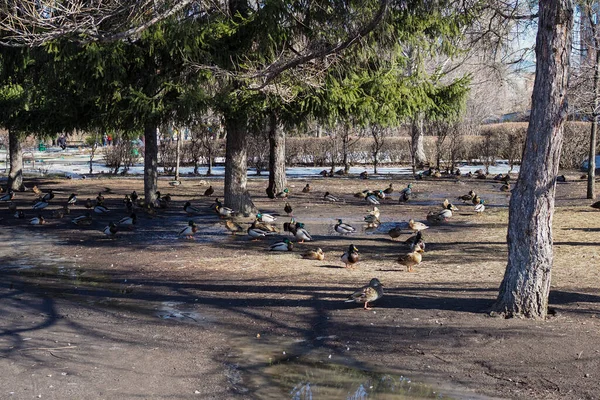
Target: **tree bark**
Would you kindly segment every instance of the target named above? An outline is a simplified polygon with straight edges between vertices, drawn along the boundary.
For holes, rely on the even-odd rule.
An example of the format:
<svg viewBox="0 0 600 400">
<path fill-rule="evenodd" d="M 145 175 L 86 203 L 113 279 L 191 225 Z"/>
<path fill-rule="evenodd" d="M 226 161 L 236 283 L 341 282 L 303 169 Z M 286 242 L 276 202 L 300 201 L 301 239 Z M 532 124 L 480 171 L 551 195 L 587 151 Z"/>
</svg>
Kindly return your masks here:
<svg viewBox="0 0 600 400">
<path fill-rule="evenodd" d="M 563 136 L 563 126 L 567 113 L 566 91 L 568 79 L 573 19 L 573 6 L 571 0 L 546 0 L 539 2 L 539 22 L 536 43 L 536 75 L 533 92 L 531 114 L 519 178 L 512 192 L 509 208 L 508 245 L 508 262 L 497 300 L 492 309 L 509 317 L 517 316 L 537 319 L 546 318 L 553 257 L 552 223 L 555 195 L 555 188 Z"/>
<path fill-rule="evenodd" d="M 595 161 L 598 123 L 600 100 L 600 52 L 596 35 L 598 34 L 596 25 L 594 26 L 593 33 L 593 40 L 595 52 L 595 58 L 593 82 L 593 100 L 592 121 L 590 135 L 589 158 L 587 184 L 587 199 L 595 199 L 595 175 L 596 165 Z M 591 24 L 593 21 L 590 14 L 589 18 Z"/>
<path fill-rule="evenodd" d="M 422 114 L 418 116 L 412 120 L 411 139 L 411 153 L 413 157 L 414 161 L 415 167 L 422 168 L 427 162 L 426 155 L 424 149 L 424 123 Z"/>
<path fill-rule="evenodd" d="M 277 115 L 273 112 L 270 119 L 269 136 L 269 144 L 270 148 L 269 159 L 269 184 L 267 190 L 267 194 L 269 198 L 275 198 L 276 194 L 282 191 L 286 188 L 287 184 L 286 178 L 285 151 L 285 134 L 283 130 L 278 127 Z"/>
<path fill-rule="evenodd" d="M 147 123 L 144 130 L 144 141 L 145 145 L 144 152 L 144 195 L 146 204 L 153 204 L 156 199 L 156 192 L 158 189 L 158 151 L 157 126 L 152 123 Z"/>
<path fill-rule="evenodd" d="M 226 144 L 225 179 L 224 197 L 225 205 L 240 213 L 247 214 L 251 214 L 256 212 L 256 208 L 251 199 L 246 187 L 247 183 L 247 121 L 245 117 L 237 116 L 231 116 L 225 115 L 227 133 Z"/>
<path fill-rule="evenodd" d="M 344 175 L 348 175 L 350 167 L 348 159 L 349 136 L 350 135 L 349 130 L 349 126 L 345 125 L 344 129 L 344 133 L 342 143 L 343 162 L 344 170 Z"/>
<path fill-rule="evenodd" d="M 180 170 L 179 172 L 180 167 L 181 151 L 181 140 L 182 138 L 180 129 L 177 129 L 177 132 L 176 136 L 177 140 L 176 151 L 176 161 L 175 176 L 175 180 L 179 180 L 180 174 Z"/>
<path fill-rule="evenodd" d="M 7 185 L 7 190 L 20 191 L 24 190 L 23 179 L 23 159 L 22 148 L 19 134 L 13 130 L 9 130 L 9 148 L 10 166 Z"/>
</svg>

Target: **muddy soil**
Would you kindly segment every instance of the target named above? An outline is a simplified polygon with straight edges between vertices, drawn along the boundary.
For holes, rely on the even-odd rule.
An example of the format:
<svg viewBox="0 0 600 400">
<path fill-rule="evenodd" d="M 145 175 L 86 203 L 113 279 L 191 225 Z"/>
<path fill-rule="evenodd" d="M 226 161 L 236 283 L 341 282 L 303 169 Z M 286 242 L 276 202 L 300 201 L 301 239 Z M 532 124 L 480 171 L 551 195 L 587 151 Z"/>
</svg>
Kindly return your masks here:
<svg viewBox="0 0 600 400">
<path fill-rule="evenodd" d="M 546 321 L 507 320 L 488 316 L 506 266 L 506 234 L 509 194 L 500 191 L 500 183 L 489 180 L 453 179 L 413 181 L 415 195 L 407 204 L 398 204 L 398 191 L 412 181 L 392 175 L 384 179 L 322 178 L 289 180 L 294 218 L 305 223 L 315 241 L 295 244 L 292 253 L 267 252 L 268 245 L 289 236 L 285 233 L 253 242 L 246 234 L 232 236 L 209 207 L 222 193 L 222 180 L 184 179 L 181 186 L 171 187 L 161 179 L 160 190 L 173 198 L 168 207 L 151 214 L 139 210 L 134 230 L 121 229 L 113 239 L 101 233 L 106 225 L 127 215 L 122 198 L 133 190 L 143 194 L 143 180 L 136 178 L 68 180 L 60 178 L 29 180 L 26 185 L 55 190 L 55 197 L 42 212 L 48 223 L 37 227 L 15 218 L 5 202 L 0 204 L 0 399 L 129 399 L 138 398 L 267 399 L 408 398 L 417 397 L 553 399 L 595 399 L 600 397 L 600 303 L 598 271 L 600 264 L 600 214 L 584 198 L 585 182 L 573 179 L 558 185 L 554 226 L 555 258 L 550 306 L 556 312 Z M 439 210 L 445 197 L 451 199 L 459 209 L 448 222 L 431 226 L 424 234 L 427 245 L 422 264 L 409 272 L 395 261 L 405 251 L 409 231 L 393 242 L 386 231 L 413 218 L 424 222 L 428 211 Z M 370 206 L 352 194 L 365 189 L 385 189 L 392 181 L 396 191 L 380 205 L 382 226 L 367 230 L 362 220 Z M 283 210 L 285 201 L 267 199 L 265 179 L 249 179 L 250 191 L 260 211 L 278 215 L 278 228 L 289 219 Z M 385 295 L 368 311 L 344 299 L 375 276 L 384 284 Z M 85 214 L 84 199 L 94 199 L 101 191 L 110 213 L 97 216 L 90 227 L 75 226 L 70 219 Z M 486 200 L 486 212 L 476 216 L 471 205 L 455 199 L 472 189 Z M 360 262 L 352 269 L 345 268 L 339 258 L 351 243 L 360 250 Z M 18 193 L 14 203 L 31 218 L 34 192 Z M 80 198 L 67 217 L 52 218 L 53 211 L 62 208 L 71 192 Z M 333 228 L 338 217 L 357 228 L 357 233 L 341 236 Z M 194 241 L 177 236 L 191 218 L 199 226 Z M 302 260 L 301 252 L 319 247 L 325 252 L 325 261 Z M 206 213 L 192 218 L 182 211 L 187 200 Z M 323 201 L 325 190 L 342 198 L 340 204 Z M 209 183 L 217 190 L 209 199 L 202 196 Z M 313 187 L 310 193 L 300 192 L 307 182 Z M 236 220 L 245 227 L 251 218 L 241 217 Z"/>
</svg>

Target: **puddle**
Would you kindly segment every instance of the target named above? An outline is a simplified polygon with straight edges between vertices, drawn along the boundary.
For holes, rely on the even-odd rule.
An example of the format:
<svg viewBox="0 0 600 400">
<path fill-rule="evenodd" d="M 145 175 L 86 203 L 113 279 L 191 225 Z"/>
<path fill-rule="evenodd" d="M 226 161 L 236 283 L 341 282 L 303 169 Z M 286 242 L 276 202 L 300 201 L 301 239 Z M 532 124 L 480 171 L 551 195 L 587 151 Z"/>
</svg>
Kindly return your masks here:
<svg viewBox="0 0 600 400">
<path fill-rule="evenodd" d="M 201 324 L 209 322 L 210 318 L 195 311 L 193 311 L 194 305 L 180 302 L 161 302 L 155 315 L 161 319 L 168 320 L 173 320 L 197 324 Z"/>
</svg>

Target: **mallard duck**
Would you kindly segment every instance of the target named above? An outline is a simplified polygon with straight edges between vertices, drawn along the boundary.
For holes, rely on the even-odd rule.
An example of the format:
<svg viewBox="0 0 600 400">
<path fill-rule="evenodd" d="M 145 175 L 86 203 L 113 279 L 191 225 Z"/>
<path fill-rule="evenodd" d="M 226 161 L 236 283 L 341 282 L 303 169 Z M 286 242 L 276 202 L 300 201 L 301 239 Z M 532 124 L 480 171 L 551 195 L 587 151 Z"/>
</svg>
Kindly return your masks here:
<svg viewBox="0 0 600 400">
<path fill-rule="evenodd" d="M 283 240 L 285 241 L 275 243 L 269 246 L 269 251 L 292 251 L 293 249 L 293 243 L 289 241 L 291 240 L 285 239 Z"/>
<path fill-rule="evenodd" d="M 565 175 L 559 175 L 561 176 L 557 176 L 556 179 L 557 182 L 567 182 L 567 179 Z"/>
<path fill-rule="evenodd" d="M 293 235 L 295 236 L 296 228 L 296 222 L 294 218 L 291 218 L 290 222 L 285 222 L 283 225 L 284 231 L 289 232 Z"/>
<path fill-rule="evenodd" d="M 393 188 L 393 184 L 391 182 L 387 188 L 383 190 L 383 194 L 384 193 L 387 195 L 392 194 L 394 190 Z"/>
<path fill-rule="evenodd" d="M 46 193 L 42 196 L 41 201 L 46 202 L 48 202 L 54 198 L 54 194 L 52 189 L 49 189 L 47 193 Z"/>
<path fill-rule="evenodd" d="M 108 226 L 107 226 L 103 229 L 103 233 L 108 236 L 113 236 L 118 232 L 118 228 L 116 224 L 114 222 L 110 222 Z"/>
<path fill-rule="evenodd" d="M 97 205 L 98 204 L 103 204 L 105 199 L 103 195 L 102 196 L 102 192 L 99 192 L 96 198 Z"/>
<path fill-rule="evenodd" d="M 356 232 L 356 229 L 350 225 L 345 223 L 343 223 L 342 219 L 337 219 L 337 223 L 334 227 L 335 231 L 341 234 L 348 234 Z"/>
<path fill-rule="evenodd" d="M 88 198 L 85 203 L 85 205 L 84 203 L 85 208 L 90 209 L 94 207 L 94 204 L 92 200 L 90 199 L 92 198 Z"/>
<path fill-rule="evenodd" d="M 275 222 L 277 218 L 269 214 L 263 213 L 259 213 L 255 215 L 257 219 L 262 222 L 271 223 Z"/>
<path fill-rule="evenodd" d="M 476 194 L 474 194 L 473 199 L 472 197 L 472 201 L 471 199 L 473 205 L 477 205 L 481 203 L 480 202 L 481 198 Z"/>
<path fill-rule="evenodd" d="M 95 213 L 102 214 L 108 213 L 110 211 L 108 208 L 101 204 L 99 204 L 95 206 L 93 210 L 94 210 Z"/>
<path fill-rule="evenodd" d="M 188 200 L 184 205 L 183 210 L 189 215 L 194 216 L 199 215 L 202 213 L 201 210 L 191 205 L 191 204 Z"/>
<path fill-rule="evenodd" d="M 326 170 L 323 170 L 318 174 L 324 177 L 332 176 L 329 174 L 331 173 Z"/>
<path fill-rule="evenodd" d="M 443 208 L 447 209 L 449 206 L 451 211 L 458 211 L 459 209 L 451 203 L 450 203 L 448 199 L 444 199 L 444 202 L 442 204 Z"/>
<path fill-rule="evenodd" d="M 211 184 L 209 187 L 209 188 L 206 189 L 204 193 L 204 196 L 209 197 L 207 196 L 211 196 L 214 192 L 214 190 Z"/>
<path fill-rule="evenodd" d="M 600 209 L 600 201 L 594 203 L 590 206 L 593 208 Z"/>
<path fill-rule="evenodd" d="M 29 220 L 29 224 L 34 225 L 40 225 L 45 224 L 46 221 L 45 220 L 43 216 L 39 215 L 38 216 L 33 218 Z"/>
<path fill-rule="evenodd" d="M 0 197 L 0 202 L 7 202 L 13 200 L 15 197 L 15 192 L 11 190 L 9 190 L 6 194 Z"/>
<path fill-rule="evenodd" d="M 366 179 L 364 180 L 368 179 L 368 172 L 366 171 L 364 171 L 359 175 L 360 179 Z"/>
<path fill-rule="evenodd" d="M 302 190 L 303 193 L 309 193 L 311 190 L 310 184 L 307 183 L 303 189 Z"/>
<path fill-rule="evenodd" d="M 509 173 L 508 173 L 501 179 L 504 183 L 508 183 L 511 179 L 511 177 Z M 587 176 L 586 177 L 587 179 Z"/>
<path fill-rule="evenodd" d="M 346 252 L 342 254 L 341 259 L 342 262 L 344 262 L 346 268 L 351 267 L 359 261 L 359 253 L 357 248 L 352 244 L 351 244 Z"/>
<path fill-rule="evenodd" d="M 476 179 L 480 179 L 483 180 L 487 179 L 487 174 L 485 173 L 480 173 L 482 174 L 477 174 Z"/>
<path fill-rule="evenodd" d="M 458 197 L 458 200 L 460 200 L 464 202 L 467 202 L 472 201 L 473 197 L 476 195 L 474 191 L 472 190 L 470 190 L 468 194 L 464 195 Z"/>
<path fill-rule="evenodd" d="M 379 190 L 375 192 L 375 196 L 380 199 L 384 200 L 386 196 L 385 193 L 381 190 Z"/>
<path fill-rule="evenodd" d="M 423 180 L 423 172 L 419 172 L 418 174 L 414 176 L 415 180 Z"/>
<path fill-rule="evenodd" d="M 138 199 L 138 195 L 136 191 L 135 190 L 131 193 L 130 197 L 132 202 L 135 204 Z"/>
<path fill-rule="evenodd" d="M 225 218 L 230 217 L 234 214 L 234 210 L 231 209 L 231 208 L 223 206 L 216 206 L 216 211 L 219 215 L 221 218 Z"/>
<path fill-rule="evenodd" d="M 169 185 L 174 187 L 179 186 L 181 185 L 181 181 L 179 180 L 173 180 L 168 182 Z"/>
<path fill-rule="evenodd" d="M 399 201 L 400 203 L 408 201 L 412 195 L 412 184 L 408 183 L 407 187 L 400 191 Z"/>
<path fill-rule="evenodd" d="M 239 232 L 243 232 L 244 230 L 239 224 L 231 220 L 226 220 L 225 223 L 225 227 L 234 235 Z"/>
<path fill-rule="evenodd" d="M 402 235 L 402 228 L 399 226 L 394 226 L 396 227 L 392 228 L 388 231 L 388 235 L 390 236 L 392 240 L 394 240 Z"/>
<path fill-rule="evenodd" d="M 289 196 L 289 190 L 290 189 L 286 188 L 281 192 L 277 193 L 275 197 L 278 198 L 288 198 Z"/>
<path fill-rule="evenodd" d="M 505 192 L 509 192 L 511 189 L 510 184 L 508 183 L 505 184 L 500 187 L 501 192 L 502 191 Z"/>
<path fill-rule="evenodd" d="M 85 215 L 84 215 L 77 217 L 73 219 L 72 220 L 73 223 L 80 226 L 86 226 L 91 225 L 93 221 L 92 216 L 89 212 Z"/>
<path fill-rule="evenodd" d="M 136 214 L 132 213 L 129 217 L 125 217 L 119 220 L 117 223 L 118 226 L 126 226 L 131 229 L 136 224 L 137 218 Z"/>
<path fill-rule="evenodd" d="M 289 203 L 287 201 L 285 204 L 284 210 L 287 214 L 288 216 L 293 214 L 293 209 Z"/>
<path fill-rule="evenodd" d="M 422 232 L 420 231 L 406 240 L 405 243 L 409 245 L 410 247 L 411 253 L 415 251 L 420 253 L 424 253 L 425 249 L 425 243 L 422 236 Z"/>
<path fill-rule="evenodd" d="M 247 230 L 247 234 L 254 239 L 257 239 L 262 237 L 274 235 L 275 233 L 276 232 L 272 232 L 261 229 L 256 227 L 250 226 Z"/>
<path fill-rule="evenodd" d="M 412 219 L 410 219 L 409 222 L 409 228 L 415 232 L 416 232 L 430 228 L 428 226 L 420 222 L 416 222 Z"/>
<path fill-rule="evenodd" d="M 32 190 L 38 197 L 41 196 L 42 196 L 43 192 L 36 186 L 38 185 L 34 185 L 32 189 Z"/>
<path fill-rule="evenodd" d="M 492 178 L 494 179 L 492 180 L 498 181 L 502 180 L 504 176 L 502 174 L 498 174 Z"/>
<path fill-rule="evenodd" d="M 441 216 L 439 212 L 435 211 L 429 211 L 426 217 L 427 222 L 434 223 L 434 224 L 442 222 L 446 220 L 443 216 Z"/>
<path fill-rule="evenodd" d="M 25 213 L 22 211 L 20 210 L 15 212 L 14 217 L 18 219 L 24 219 L 25 217 Z"/>
<path fill-rule="evenodd" d="M 375 194 L 368 195 L 365 199 L 367 202 L 373 205 L 379 205 L 380 203 Z"/>
<path fill-rule="evenodd" d="M 32 207 L 33 210 L 40 210 L 46 208 L 49 204 L 49 203 L 42 200 L 35 203 Z"/>
<path fill-rule="evenodd" d="M 295 236 L 297 240 L 301 243 L 304 243 L 304 241 L 311 241 L 313 240 L 311 236 L 302 223 L 297 223 Z"/>
<path fill-rule="evenodd" d="M 339 202 L 340 200 L 340 199 L 330 194 L 329 192 L 325 192 L 324 196 L 324 200 L 326 201 L 333 202 Z"/>
<path fill-rule="evenodd" d="M 412 272 L 413 271 L 413 267 L 421 263 L 422 259 L 422 256 L 420 252 L 414 251 L 400 256 L 397 260 L 398 263 L 402 265 L 407 267 L 408 272 Z"/>
<path fill-rule="evenodd" d="M 12 211 L 13 212 L 17 210 L 17 206 L 16 203 L 11 201 L 10 203 L 9 201 L 8 207 L 9 211 Z"/>
<path fill-rule="evenodd" d="M 56 209 L 58 210 L 53 210 L 51 216 L 52 214 L 52 218 L 58 219 L 62 219 L 63 218 L 65 214 L 63 209 Z"/>
<path fill-rule="evenodd" d="M 254 228 L 269 232 L 278 232 L 277 228 L 274 226 L 266 222 L 262 222 L 257 219 L 255 219 L 252 223 L 251 227 Z"/>
<path fill-rule="evenodd" d="M 372 309 L 367 305 L 381 298 L 384 294 L 383 290 L 383 286 L 377 278 L 372 278 L 368 285 L 362 287 L 349 296 L 345 302 L 364 303 L 364 310 L 368 310 Z"/>
<path fill-rule="evenodd" d="M 440 178 L 442 177 L 442 173 L 438 170 L 435 170 L 435 171 L 432 176 L 435 178 Z"/>
<path fill-rule="evenodd" d="M 72 193 L 69 197 L 67 201 L 67 204 L 70 205 L 74 205 L 77 201 L 77 195 L 74 193 Z"/>
<path fill-rule="evenodd" d="M 134 205 L 130 198 L 128 196 L 124 201 L 125 207 L 128 213 L 129 213 L 133 212 L 134 206 Z"/>
<path fill-rule="evenodd" d="M 446 220 L 452 217 L 453 213 L 452 212 L 452 206 L 451 204 L 447 204 L 449 205 L 444 209 L 439 212 L 438 213 L 439 218 Z"/>
<path fill-rule="evenodd" d="M 193 239 L 193 235 L 197 232 L 198 229 L 197 226 L 193 220 L 188 221 L 188 226 L 179 231 L 178 236 L 185 236 L 185 238 L 189 239 Z"/>
<path fill-rule="evenodd" d="M 302 254 L 302 258 L 305 259 L 317 260 L 321 261 L 324 260 L 324 253 L 321 248 L 319 248 L 315 250 L 310 250 Z"/>
<path fill-rule="evenodd" d="M 480 199 L 479 204 L 475 205 L 474 211 L 479 214 L 484 212 L 485 208 L 485 204 L 484 206 L 485 201 L 482 199 Z"/>
<path fill-rule="evenodd" d="M 364 217 L 364 222 L 368 224 L 379 224 L 380 221 L 379 220 L 375 215 L 369 214 Z"/>
<path fill-rule="evenodd" d="M 217 210 L 217 206 L 220 207 L 222 207 L 223 206 L 219 198 L 215 198 L 215 202 L 210 205 L 209 209 L 212 210 L 216 211 Z"/>
<path fill-rule="evenodd" d="M 379 221 L 380 215 L 380 211 L 377 207 L 373 207 L 373 209 L 372 210 L 368 210 L 368 214 L 375 216 Z"/>
<path fill-rule="evenodd" d="M 168 206 L 171 200 L 171 198 L 170 194 L 163 196 L 162 195 L 160 191 L 158 191 L 154 194 L 156 194 L 156 198 L 153 205 L 156 208 L 166 209 Z"/>
</svg>

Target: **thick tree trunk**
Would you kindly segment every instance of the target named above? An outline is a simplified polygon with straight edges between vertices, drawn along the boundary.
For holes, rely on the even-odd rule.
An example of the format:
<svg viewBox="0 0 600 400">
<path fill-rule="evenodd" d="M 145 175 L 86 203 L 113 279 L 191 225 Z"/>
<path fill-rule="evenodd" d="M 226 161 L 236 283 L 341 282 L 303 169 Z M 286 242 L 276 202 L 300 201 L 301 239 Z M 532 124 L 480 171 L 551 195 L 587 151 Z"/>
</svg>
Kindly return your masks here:
<svg viewBox="0 0 600 400">
<path fill-rule="evenodd" d="M 509 209 L 508 244 L 508 263 L 497 300 L 493 308 L 508 317 L 519 316 L 530 318 L 546 318 L 553 257 L 552 223 L 555 195 L 555 187 L 563 135 L 563 125 L 567 112 L 566 91 L 568 78 L 573 19 L 573 8 L 571 0 L 547 0 L 539 2 L 539 22 L 536 43 L 537 62 L 531 114 L 519 178 L 512 192 Z"/>
<path fill-rule="evenodd" d="M 9 130 L 9 146 L 10 168 L 8 177 L 7 190 L 20 191 L 24 190 L 23 179 L 23 157 L 21 143 L 21 138 L 19 134 L 13 130 Z"/>
<path fill-rule="evenodd" d="M 275 198 L 275 195 L 287 187 L 285 166 L 285 134 L 283 130 L 279 128 L 276 114 L 272 113 L 271 115 L 269 131 L 269 144 L 270 148 L 269 159 L 269 184 L 267 190 L 267 194 L 269 198 Z"/>
<path fill-rule="evenodd" d="M 595 173 L 596 165 L 595 161 L 596 155 L 596 149 L 597 135 L 600 100 L 600 50 L 595 46 L 595 54 L 596 52 L 594 68 L 593 89 L 593 103 L 592 120 L 590 136 L 589 157 L 587 185 L 587 199 L 595 199 Z"/>
<path fill-rule="evenodd" d="M 157 128 L 155 124 L 149 123 L 145 125 L 144 134 L 144 140 L 145 144 L 144 155 L 144 195 L 146 204 L 153 204 L 156 199 L 156 192 L 158 189 L 158 151 Z"/>
<path fill-rule="evenodd" d="M 226 146 L 225 177 L 224 199 L 226 206 L 231 208 L 238 212 L 245 214 L 251 214 L 257 211 L 251 199 L 246 187 L 247 181 L 247 120 L 243 117 L 226 116 L 226 127 L 227 131 Z"/>
<path fill-rule="evenodd" d="M 411 153 L 413 157 L 414 161 L 415 167 L 422 168 L 427 162 L 426 155 L 424 149 L 424 122 L 423 117 L 424 116 L 420 115 L 412 120 L 411 139 Z"/>
</svg>

